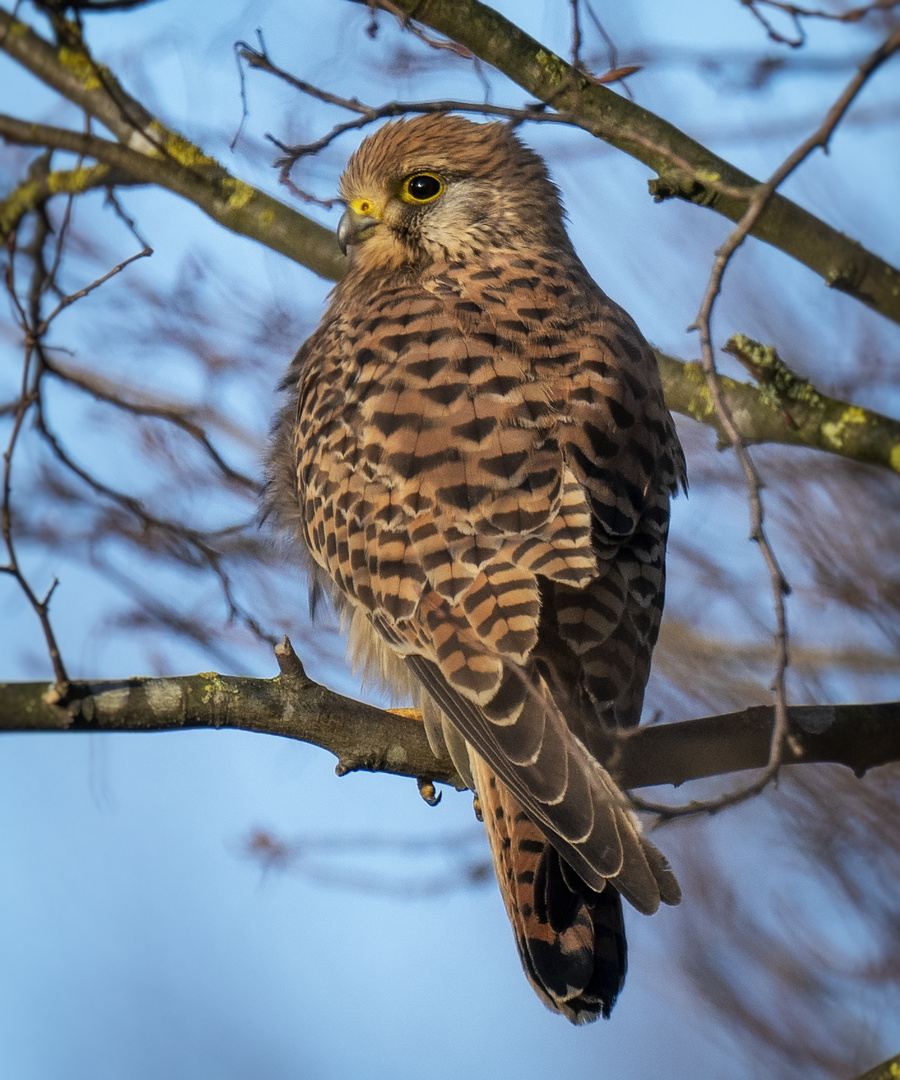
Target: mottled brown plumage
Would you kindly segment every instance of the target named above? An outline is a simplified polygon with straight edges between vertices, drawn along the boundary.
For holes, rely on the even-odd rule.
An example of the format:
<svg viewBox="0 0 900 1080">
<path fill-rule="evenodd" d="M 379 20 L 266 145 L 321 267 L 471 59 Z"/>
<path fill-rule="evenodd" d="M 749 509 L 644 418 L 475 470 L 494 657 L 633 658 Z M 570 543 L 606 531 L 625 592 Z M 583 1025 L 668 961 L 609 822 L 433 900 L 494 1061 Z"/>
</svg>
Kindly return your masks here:
<svg viewBox="0 0 900 1080">
<path fill-rule="evenodd" d="M 271 463 L 270 506 L 302 543 L 309 568 L 349 618 L 352 646 L 365 664 L 422 705 L 432 742 L 444 739 L 461 773 L 479 795 L 499 882 L 526 972 L 544 1002 L 577 1022 L 608 1014 L 625 976 L 625 948 L 620 895 L 646 914 L 680 898 L 677 883 L 603 766 L 616 727 L 637 724 L 662 609 L 669 498 L 685 475 L 682 454 L 662 393 L 653 354 L 630 318 L 593 283 L 567 239 L 557 194 L 540 159 L 500 123 L 480 124 L 441 114 L 389 124 L 365 141 L 349 163 L 340 188 L 348 208 L 338 232 L 351 261 L 320 326 L 299 351 L 286 380 L 290 399 L 278 419 Z"/>
</svg>

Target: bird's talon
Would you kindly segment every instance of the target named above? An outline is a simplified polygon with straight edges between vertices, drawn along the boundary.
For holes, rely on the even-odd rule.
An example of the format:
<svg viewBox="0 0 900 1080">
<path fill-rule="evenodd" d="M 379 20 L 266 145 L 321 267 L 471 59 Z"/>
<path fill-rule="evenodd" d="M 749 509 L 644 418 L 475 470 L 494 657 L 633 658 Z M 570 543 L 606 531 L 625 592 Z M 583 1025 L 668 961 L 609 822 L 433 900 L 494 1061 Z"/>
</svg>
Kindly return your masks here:
<svg viewBox="0 0 900 1080">
<path fill-rule="evenodd" d="M 436 790 L 435 786 L 432 780 L 421 777 L 417 779 L 417 784 L 420 796 L 431 807 L 437 806 L 441 800 L 442 793 Z"/>
</svg>

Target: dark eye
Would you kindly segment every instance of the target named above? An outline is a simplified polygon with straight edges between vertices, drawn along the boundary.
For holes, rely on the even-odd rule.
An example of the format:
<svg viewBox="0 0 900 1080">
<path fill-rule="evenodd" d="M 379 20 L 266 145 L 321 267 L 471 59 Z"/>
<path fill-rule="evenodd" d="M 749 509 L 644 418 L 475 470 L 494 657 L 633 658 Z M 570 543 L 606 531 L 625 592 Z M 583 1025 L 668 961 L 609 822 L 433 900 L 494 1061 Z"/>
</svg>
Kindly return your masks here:
<svg viewBox="0 0 900 1080">
<path fill-rule="evenodd" d="M 432 201 L 442 193 L 444 185 L 438 177 L 429 173 L 418 173 L 411 176 L 404 182 L 401 193 L 402 200 L 413 203 L 424 203 Z"/>
</svg>

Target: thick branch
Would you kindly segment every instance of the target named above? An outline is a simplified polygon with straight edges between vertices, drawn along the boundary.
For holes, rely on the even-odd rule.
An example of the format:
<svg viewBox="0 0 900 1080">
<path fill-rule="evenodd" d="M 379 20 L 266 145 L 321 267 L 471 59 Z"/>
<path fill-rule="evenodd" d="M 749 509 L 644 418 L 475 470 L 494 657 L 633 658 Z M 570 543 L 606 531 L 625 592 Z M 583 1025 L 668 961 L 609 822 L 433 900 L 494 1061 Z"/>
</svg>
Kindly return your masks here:
<svg viewBox="0 0 900 1080">
<path fill-rule="evenodd" d="M 424 726 L 407 711 L 390 713 L 335 693 L 309 680 L 301 670 L 269 680 L 227 676 L 211 673 L 169 678 L 139 678 L 98 682 L 72 682 L 59 689 L 48 683 L 0 683 L 0 731 L 134 731 L 139 732 L 231 728 L 297 739 L 324 748 L 338 757 L 338 772 L 361 770 L 417 777 L 426 776 L 445 783 L 461 784 L 449 758 L 435 759 L 426 738 Z"/>
<path fill-rule="evenodd" d="M 659 177 L 649 185 L 656 199 L 676 197 L 714 209 L 736 223 L 741 219 L 758 182 L 659 117 L 586 77 L 480 0 L 392 0 L 387 10 L 396 9 L 463 45 L 539 99 L 571 117 L 588 130 L 651 167 Z M 771 198 L 750 232 L 790 255 L 820 275 L 829 286 L 845 291 L 894 321 L 900 322 L 900 271 L 778 193 Z M 884 59 L 900 46 L 900 31 L 883 46 Z M 740 198 L 734 189 L 744 189 L 748 196 Z"/>
<path fill-rule="evenodd" d="M 860 462 L 879 465 L 900 474 L 900 421 L 822 394 L 782 364 L 779 379 L 770 379 L 759 371 L 759 387 L 719 375 L 721 395 L 744 444 L 776 443 L 817 449 Z M 670 409 L 715 428 L 724 446 L 730 445 L 716 417 L 702 367 L 698 362 L 687 363 L 655 350 L 663 381 L 666 403 Z M 728 344 L 738 342 L 756 344 L 738 336 Z M 730 352 L 737 352 L 736 348 L 725 347 Z M 773 350 L 762 350 L 773 355 Z"/>
<path fill-rule="evenodd" d="M 434 759 L 423 726 L 410 710 L 384 711 L 329 691 L 283 662 L 284 674 L 271 680 L 234 677 L 208 673 L 182 677 L 71 683 L 60 692 L 45 683 L 0 684 L 0 731 L 168 731 L 192 728 L 233 728 L 293 738 L 319 746 L 336 755 L 339 773 L 361 770 L 432 779 L 461 786 L 449 758 Z M 611 766 L 624 788 L 680 784 L 693 779 L 766 766 L 774 709 L 758 707 L 730 714 L 637 729 L 624 738 Z M 783 763 L 833 762 L 846 765 L 860 775 L 872 767 L 900 760 L 900 702 L 868 705 L 794 706 L 789 710 L 790 730 Z"/>
<path fill-rule="evenodd" d="M 141 151 L 95 136 L 0 115 L 0 137 L 19 144 L 50 147 L 86 156 L 126 173 L 136 182 L 155 184 L 189 200 L 216 221 L 232 231 L 256 240 L 308 267 L 324 277 L 334 279 L 343 273 L 344 261 L 332 232 L 255 188 L 232 176 L 213 159 L 185 142 L 181 148 L 181 159 L 161 154 L 148 144 Z"/>
</svg>

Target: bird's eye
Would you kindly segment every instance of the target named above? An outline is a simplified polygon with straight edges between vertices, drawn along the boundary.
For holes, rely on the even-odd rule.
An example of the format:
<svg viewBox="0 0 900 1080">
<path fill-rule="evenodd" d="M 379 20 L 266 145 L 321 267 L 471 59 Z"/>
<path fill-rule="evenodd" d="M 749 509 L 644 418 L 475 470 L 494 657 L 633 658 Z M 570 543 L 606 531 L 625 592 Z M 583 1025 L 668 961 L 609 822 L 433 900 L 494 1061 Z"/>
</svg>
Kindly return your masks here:
<svg viewBox="0 0 900 1080">
<path fill-rule="evenodd" d="M 434 200 L 442 193 L 444 186 L 441 180 L 435 175 L 428 173 L 416 173 L 406 179 L 403 184 L 401 191 L 401 198 L 408 203 L 423 204 Z"/>
</svg>

